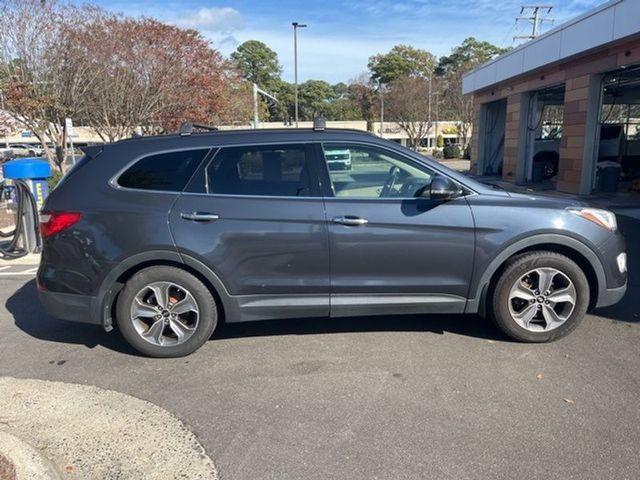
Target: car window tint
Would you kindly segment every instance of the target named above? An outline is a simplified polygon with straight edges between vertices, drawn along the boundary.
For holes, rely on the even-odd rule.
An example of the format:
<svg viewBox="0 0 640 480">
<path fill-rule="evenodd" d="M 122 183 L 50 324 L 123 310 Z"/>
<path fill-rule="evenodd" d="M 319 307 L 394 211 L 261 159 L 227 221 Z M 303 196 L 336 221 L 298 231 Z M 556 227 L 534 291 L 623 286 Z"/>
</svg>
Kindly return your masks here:
<svg viewBox="0 0 640 480">
<path fill-rule="evenodd" d="M 290 197 L 311 195 L 306 149 L 304 145 L 277 145 L 279 146 L 249 147 L 233 147 L 221 149 L 207 169 L 207 192 L 215 194 L 271 196 L 285 196 Z"/>
<path fill-rule="evenodd" d="M 340 144 L 324 144 L 323 148 L 325 159 L 329 172 L 333 192 L 336 197 L 361 198 L 414 198 L 418 192 L 429 185 L 434 174 L 429 168 L 415 163 L 404 157 L 388 150 L 371 146 Z"/>
<path fill-rule="evenodd" d="M 209 150 L 207 149 L 197 149 L 162 153 L 148 156 L 141 159 L 124 172 L 118 179 L 118 184 L 123 187 L 148 190 L 169 191 L 181 192 Z"/>
</svg>

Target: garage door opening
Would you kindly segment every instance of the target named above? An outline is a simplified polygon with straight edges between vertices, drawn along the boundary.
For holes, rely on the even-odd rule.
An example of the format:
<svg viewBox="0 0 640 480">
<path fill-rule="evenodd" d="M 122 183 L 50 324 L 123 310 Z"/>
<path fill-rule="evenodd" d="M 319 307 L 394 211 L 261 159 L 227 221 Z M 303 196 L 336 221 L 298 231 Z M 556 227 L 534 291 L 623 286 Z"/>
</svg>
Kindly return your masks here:
<svg viewBox="0 0 640 480">
<path fill-rule="evenodd" d="M 483 105 L 484 111 L 482 124 L 484 125 L 484 138 L 482 154 L 479 159 L 479 170 L 483 176 L 501 176 L 503 167 L 505 134 L 507 107 L 506 99 L 493 102 Z"/>
<path fill-rule="evenodd" d="M 525 159 L 525 179 L 526 183 L 545 184 L 550 188 L 555 188 L 558 171 L 560 146 L 563 126 L 565 88 L 564 84 L 537 91 L 532 93 L 530 98 L 527 128 L 527 149 Z"/>
<path fill-rule="evenodd" d="M 596 171 L 593 191 L 605 193 L 636 191 L 640 193 L 640 66 L 635 66 L 622 69 L 606 74 L 603 79 L 602 102 L 600 118 Z"/>
</svg>

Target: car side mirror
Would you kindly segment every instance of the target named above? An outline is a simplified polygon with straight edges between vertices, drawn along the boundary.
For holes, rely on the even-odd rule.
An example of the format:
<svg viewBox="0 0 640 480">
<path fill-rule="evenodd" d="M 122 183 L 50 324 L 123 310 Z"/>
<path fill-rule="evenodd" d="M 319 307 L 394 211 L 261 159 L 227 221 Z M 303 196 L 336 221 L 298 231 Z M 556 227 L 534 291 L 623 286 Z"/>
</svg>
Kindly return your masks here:
<svg viewBox="0 0 640 480">
<path fill-rule="evenodd" d="M 435 175 L 432 180 L 429 189 L 429 198 L 433 200 L 445 200 L 454 198 L 460 195 L 461 190 L 457 184 L 447 177 L 442 175 Z"/>
</svg>

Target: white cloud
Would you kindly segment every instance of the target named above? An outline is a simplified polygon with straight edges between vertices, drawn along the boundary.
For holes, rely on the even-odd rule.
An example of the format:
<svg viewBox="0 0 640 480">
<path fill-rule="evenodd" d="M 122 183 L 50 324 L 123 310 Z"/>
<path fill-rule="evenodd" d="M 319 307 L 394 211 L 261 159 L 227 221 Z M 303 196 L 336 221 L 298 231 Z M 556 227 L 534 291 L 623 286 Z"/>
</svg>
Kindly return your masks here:
<svg viewBox="0 0 640 480">
<path fill-rule="evenodd" d="M 209 8 L 203 7 L 193 14 L 174 19 L 174 23 L 179 26 L 197 29 L 204 31 L 226 33 L 230 33 L 242 27 L 244 22 L 241 13 L 235 9 L 230 7 L 223 7 L 219 8 L 213 7 Z"/>
</svg>

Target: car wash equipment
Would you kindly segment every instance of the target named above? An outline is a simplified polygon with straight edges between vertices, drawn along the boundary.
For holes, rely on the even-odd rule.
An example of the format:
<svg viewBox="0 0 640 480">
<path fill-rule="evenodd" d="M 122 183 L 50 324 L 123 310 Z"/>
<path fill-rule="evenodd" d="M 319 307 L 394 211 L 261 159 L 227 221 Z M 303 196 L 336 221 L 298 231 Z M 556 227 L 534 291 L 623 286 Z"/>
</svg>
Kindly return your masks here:
<svg viewBox="0 0 640 480">
<path fill-rule="evenodd" d="M 5 178 L 3 195 L 7 202 L 7 208 L 15 212 L 15 229 L 10 232 L 0 232 L 0 237 L 11 239 L 6 245 L 0 245 L 0 255 L 7 259 L 18 258 L 30 253 L 39 253 L 41 246 L 41 241 L 39 229 L 38 213 L 43 204 L 48 192 L 47 178 L 51 177 L 51 169 L 48 162 L 40 159 L 30 158 L 8 161 L 1 167 Z"/>
</svg>

